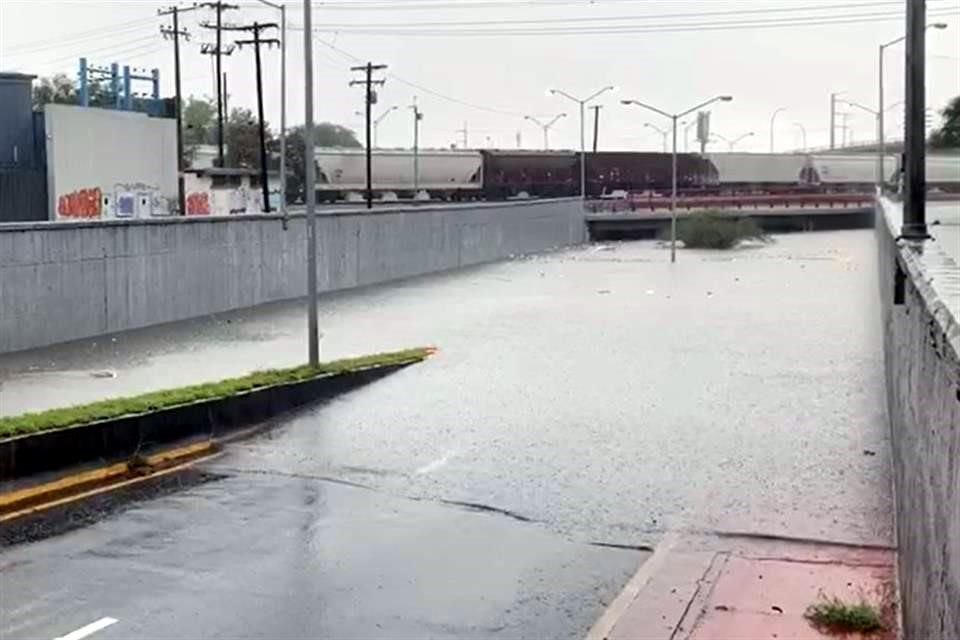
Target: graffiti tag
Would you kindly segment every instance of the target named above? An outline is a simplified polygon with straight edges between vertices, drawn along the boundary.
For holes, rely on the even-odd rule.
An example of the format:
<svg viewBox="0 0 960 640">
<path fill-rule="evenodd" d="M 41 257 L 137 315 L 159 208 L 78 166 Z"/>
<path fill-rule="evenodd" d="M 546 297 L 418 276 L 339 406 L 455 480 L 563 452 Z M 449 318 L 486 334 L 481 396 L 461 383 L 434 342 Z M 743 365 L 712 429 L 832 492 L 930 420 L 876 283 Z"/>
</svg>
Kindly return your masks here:
<svg viewBox="0 0 960 640">
<path fill-rule="evenodd" d="M 210 209 L 209 194 L 206 192 L 195 192 L 188 195 L 186 199 L 186 215 L 190 216 L 205 215 L 210 215 Z"/>
<path fill-rule="evenodd" d="M 87 219 L 102 217 L 102 193 L 99 187 L 95 187 L 80 190 L 60 196 L 58 200 L 58 212 L 61 217 Z"/>
</svg>

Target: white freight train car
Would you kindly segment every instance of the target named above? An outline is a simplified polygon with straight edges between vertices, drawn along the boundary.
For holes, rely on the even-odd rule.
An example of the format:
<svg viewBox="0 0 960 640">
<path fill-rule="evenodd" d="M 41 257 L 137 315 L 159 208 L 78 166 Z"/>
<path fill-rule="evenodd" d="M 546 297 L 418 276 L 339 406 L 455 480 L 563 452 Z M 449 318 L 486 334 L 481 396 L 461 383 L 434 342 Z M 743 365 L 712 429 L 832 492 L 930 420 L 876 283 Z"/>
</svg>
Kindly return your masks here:
<svg viewBox="0 0 960 640">
<path fill-rule="evenodd" d="M 775 187 L 780 188 L 796 186 L 832 185 L 855 188 L 862 188 L 876 183 L 878 164 L 877 154 L 821 154 L 717 153 L 706 155 L 717 170 L 716 184 L 733 188 L 750 188 L 761 189 Z M 898 168 L 896 155 L 887 155 L 884 159 L 884 174 L 889 179 L 895 178 Z"/>
<path fill-rule="evenodd" d="M 372 152 L 372 187 L 375 199 L 411 198 L 418 191 L 427 193 L 432 199 L 469 199 L 478 197 L 482 187 L 482 157 L 478 152 L 447 150 L 421 150 L 415 162 L 413 150 L 378 150 Z M 317 188 L 318 200 L 325 201 L 362 198 L 366 188 L 366 157 L 364 149 L 317 148 L 315 156 L 317 167 Z M 414 180 L 414 170 L 418 164 L 419 180 Z"/>
</svg>

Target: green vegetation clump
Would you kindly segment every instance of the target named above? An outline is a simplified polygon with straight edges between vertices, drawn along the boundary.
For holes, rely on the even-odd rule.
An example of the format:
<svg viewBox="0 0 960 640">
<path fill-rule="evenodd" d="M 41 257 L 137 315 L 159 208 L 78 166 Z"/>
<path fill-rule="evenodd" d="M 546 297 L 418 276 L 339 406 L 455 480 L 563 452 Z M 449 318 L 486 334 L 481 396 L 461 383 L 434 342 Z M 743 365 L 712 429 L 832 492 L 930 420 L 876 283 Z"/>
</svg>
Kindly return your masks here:
<svg viewBox="0 0 960 640">
<path fill-rule="evenodd" d="M 682 218 L 677 221 L 677 236 L 687 248 L 724 249 L 731 249 L 744 240 L 751 239 L 766 239 L 759 226 L 750 218 L 737 219 L 728 217 L 716 212 L 709 211 L 701 213 L 696 213 Z"/>
<path fill-rule="evenodd" d="M 870 633 L 884 630 L 884 626 L 879 613 L 871 604 L 862 601 L 857 604 L 848 604 L 835 597 L 812 605 L 805 611 L 805 617 L 816 626 L 838 633 Z"/>
<path fill-rule="evenodd" d="M 223 398 L 257 389 L 301 381 L 316 377 L 332 375 L 385 366 L 410 364 L 424 360 L 434 351 L 430 348 L 416 348 L 406 350 L 338 360 L 312 367 L 307 365 L 286 369 L 267 370 L 221 381 L 147 393 L 130 397 L 104 400 L 88 404 L 0 418 L 0 438 L 59 429 L 132 415 L 146 413 L 201 401 Z"/>
</svg>

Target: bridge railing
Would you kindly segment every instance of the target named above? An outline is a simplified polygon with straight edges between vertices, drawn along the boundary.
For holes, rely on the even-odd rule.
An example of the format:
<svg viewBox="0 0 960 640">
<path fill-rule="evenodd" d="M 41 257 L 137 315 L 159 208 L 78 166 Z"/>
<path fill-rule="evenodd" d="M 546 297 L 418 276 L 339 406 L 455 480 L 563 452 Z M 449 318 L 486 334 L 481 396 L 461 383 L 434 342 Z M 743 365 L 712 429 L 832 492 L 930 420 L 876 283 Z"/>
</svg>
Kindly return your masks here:
<svg viewBox="0 0 960 640">
<path fill-rule="evenodd" d="M 736 210 L 789 208 L 794 209 L 842 208 L 871 206 L 874 197 L 871 193 L 835 193 L 833 194 L 772 194 L 750 195 L 708 196 L 685 196 L 677 199 L 677 208 L 682 210 L 709 209 Z M 625 200 L 615 200 L 593 201 L 588 203 L 588 209 L 593 212 L 642 211 L 656 212 L 670 209 L 672 201 L 669 197 L 649 195 L 631 195 Z"/>
</svg>

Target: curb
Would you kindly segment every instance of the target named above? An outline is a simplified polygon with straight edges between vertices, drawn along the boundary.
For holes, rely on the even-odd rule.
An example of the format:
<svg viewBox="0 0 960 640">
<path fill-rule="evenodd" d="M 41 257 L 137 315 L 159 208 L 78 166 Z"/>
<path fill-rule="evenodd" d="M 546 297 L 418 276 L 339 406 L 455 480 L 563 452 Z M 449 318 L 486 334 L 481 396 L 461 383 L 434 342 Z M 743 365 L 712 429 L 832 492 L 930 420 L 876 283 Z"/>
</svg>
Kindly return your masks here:
<svg viewBox="0 0 960 640">
<path fill-rule="evenodd" d="M 298 407 L 330 399 L 380 379 L 415 362 L 363 368 L 348 372 L 323 375 L 311 379 L 259 388 L 231 396 L 200 401 L 155 411 L 0 440 L 0 483 L 92 463 L 104 464 L 115 473 L 120 473 L 119 469 L 129 470 L 128 461 L 135 458 L 146 447 L 173 445 L 191 439 L 203 438 L 214 440 L 265 421 Z"/>
<path fill-rule="evenodd" d="M 200 459 L 210 457 L 219 451 L 217 444 L 210 440 L 171 449 L 125 462 L 72 474 L 44 483 L 0 494 L 0 524 L 59 505 L 123 486 L 155 477 L 163 473 L 169 473 L 179 470 Z"/>
</svg>

